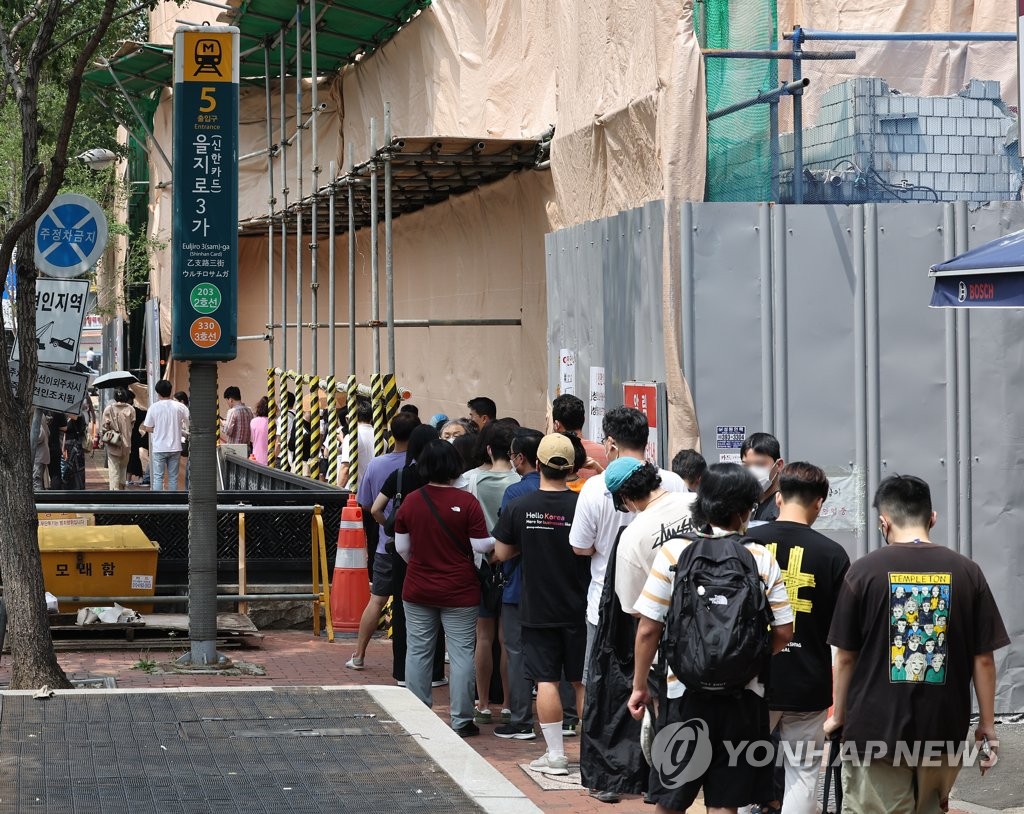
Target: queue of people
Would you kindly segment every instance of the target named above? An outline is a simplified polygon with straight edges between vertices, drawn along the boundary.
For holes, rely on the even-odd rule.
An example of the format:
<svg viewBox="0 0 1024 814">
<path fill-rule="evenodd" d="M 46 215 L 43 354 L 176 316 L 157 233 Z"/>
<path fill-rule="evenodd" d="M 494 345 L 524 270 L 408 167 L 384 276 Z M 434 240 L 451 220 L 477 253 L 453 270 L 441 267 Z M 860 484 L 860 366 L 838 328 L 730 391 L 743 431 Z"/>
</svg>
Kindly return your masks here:
<svg viewBox="0 0 1024 814">
<path fill-rule="evenodd" d="M 412 411 L 397 414 L 390 425 L 397 451 L 368 462 L 357 500 L 376 520 L 372 596 L 349 668 L 364 669 L 367 645 L 387 597 L 404 610 L 405 625 L 395 629 L 394 675 L 430 706 L 444 640 L 450 662 L 452 729 L 465 738 L 487 727 L 500 738 L 528 741 L 542 737 L 545 749 L 530 768 L 548 776 L 569 774 L 564 739 L 581 733 L 581 774 L 591 795 L 612 804 L 623 794 L 643 794 L 661 814 L 686 811 L 700 793 L 709 812 L 816 812 L 822 759 L 828 742 L 842 743 L 844 811 L 939 812 L 946 804 L 961 763 L 942 748 L 937 766 L 892 758 L 914 745 L 977 742 L 983 771 L 995 764 L 999 748 L 994 727 L 995 651 L 1010 643 L 991 593 L 977 564 L 927 538 L 936 517 L 928 484 L 916 477 L 895 475 L 882 481 L 872 502 L 886 545 L 851 564 L 844 547 L 812 528 L 829 496 L 829 479 L 813 462 L 784 460 L 779 442 L 770 433 L 754 433 L 743 442 L 740 463 L 708 464 L 696 450 L 681 450 L 666 471 L 644 460 L 649 430 L 644 413 L 621 406 L 605 413 L 601 445 L 581 439 L 585 407 L 574 395 L 557 398 L 547 433 L 519 426 L 485 396 L 469 400 L 466 420 L 438 414 L 425 426 Z M 765 763 L 735 744 L 765 744 L 778 757 Z M 981 715 L 972 739 L 968 734 L 972 683 Z M 393 579 L 399 563 L 405 579 Z"/>
</svg>

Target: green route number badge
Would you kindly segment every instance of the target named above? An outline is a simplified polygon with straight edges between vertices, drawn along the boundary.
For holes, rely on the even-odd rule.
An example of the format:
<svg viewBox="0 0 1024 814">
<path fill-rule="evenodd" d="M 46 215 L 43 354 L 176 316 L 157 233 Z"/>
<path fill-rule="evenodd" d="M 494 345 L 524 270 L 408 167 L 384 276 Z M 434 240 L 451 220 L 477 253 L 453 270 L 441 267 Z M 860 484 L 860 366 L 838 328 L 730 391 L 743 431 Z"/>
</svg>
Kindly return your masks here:
<svg viewBox="0 0 1024 814">
<path fill-rule="evenodd" d="M 210 314 L 215 312 L 220 307 L 222 300 L 221 292 L 217 286 L 205 283 L 197 285 L 192 289 L 190 297 L 192 308 L 197 312 L 201 314 Z"/>
</svg>

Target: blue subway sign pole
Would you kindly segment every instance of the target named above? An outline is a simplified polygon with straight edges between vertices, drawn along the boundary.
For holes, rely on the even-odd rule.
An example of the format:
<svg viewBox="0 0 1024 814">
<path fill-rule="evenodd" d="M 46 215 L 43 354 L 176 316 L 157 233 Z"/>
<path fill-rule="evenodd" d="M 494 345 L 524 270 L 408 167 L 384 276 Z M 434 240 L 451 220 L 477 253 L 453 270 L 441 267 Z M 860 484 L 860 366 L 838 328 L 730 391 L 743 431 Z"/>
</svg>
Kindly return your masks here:
<svg viewBox="0 0 1024 814">
<path fill-rule="evenodd" d="M 237 27 L 179 27 L 174 38 L 174 71 L 172 351 L 175 358 L 189 361 L 190 406 L 189 563 L 189 621 L 191 650 L 178 659 L 180 666 L 230 665 L 230 661 L 216 651 L 217 615 L 217 363 L 237 357 L 238 266 L 237 214 L 238 180 L 239 33 Z"/>
<path fill-rule="evenodd" d="M 179 27 L 174 40 L 173 214 L 172 239 L 172 353 L 175 358 L 188 361 L 227 361 L 237 356 L 238 267 L 237 215 L 238 207 L 238 172 L 239 29 L 229 26 Z"/>
</svg>

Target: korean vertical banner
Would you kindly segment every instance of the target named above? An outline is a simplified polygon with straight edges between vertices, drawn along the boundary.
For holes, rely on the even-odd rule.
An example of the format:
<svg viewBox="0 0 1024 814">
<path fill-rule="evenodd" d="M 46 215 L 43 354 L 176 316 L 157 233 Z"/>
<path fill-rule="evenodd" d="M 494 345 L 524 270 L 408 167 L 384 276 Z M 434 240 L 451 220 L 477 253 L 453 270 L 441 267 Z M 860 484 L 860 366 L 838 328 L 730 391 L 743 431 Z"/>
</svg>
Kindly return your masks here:
<svg viewBox="0 0 1024 814">
<path fill-rule="evenodd" d="M 174 37 L 173 203 L 172 254 L 172 351 L 175 358 L 192 361 L 224 361 L 237 356 L 238 268 L 237 212 L 238 208 L 238 178 L 239 30 L 232 26 L 179 27 Z"/>
</svg>

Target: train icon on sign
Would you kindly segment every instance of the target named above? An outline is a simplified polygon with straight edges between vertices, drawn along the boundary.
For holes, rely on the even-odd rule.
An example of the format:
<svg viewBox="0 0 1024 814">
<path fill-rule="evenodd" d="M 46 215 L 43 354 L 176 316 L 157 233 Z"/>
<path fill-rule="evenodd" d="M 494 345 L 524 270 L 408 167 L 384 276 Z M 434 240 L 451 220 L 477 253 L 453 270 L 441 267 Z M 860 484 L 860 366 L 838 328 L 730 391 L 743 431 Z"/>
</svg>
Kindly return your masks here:
<svg viewBox="0 0 1024 814">
<path fill-rule="evenodd" d="M 211 73 L 221 77 L 222 75 L 220 67 L 223 56 L 221 43 L 215 39 L 202 38 L 196 41 L 194 49 L 194 60 L 196 67 L 193 76 L 207 73 Z"/>
</svg>

